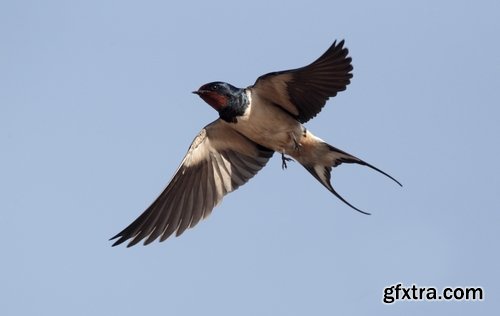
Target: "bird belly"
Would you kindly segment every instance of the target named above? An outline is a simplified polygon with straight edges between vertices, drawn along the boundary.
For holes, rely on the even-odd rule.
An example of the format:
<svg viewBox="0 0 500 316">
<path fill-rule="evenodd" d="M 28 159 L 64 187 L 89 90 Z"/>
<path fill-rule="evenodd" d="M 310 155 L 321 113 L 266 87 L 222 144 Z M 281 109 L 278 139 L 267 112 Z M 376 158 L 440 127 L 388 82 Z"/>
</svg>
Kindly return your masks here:
<svg viewBox="0 0 500 316">
<path fill-rule="evenodd" d="M 232 127 L 251 140 L 263 146 L 278 152 L 289 154 L 295 151 L 305 130 L 301 123 L 277 106 L 254 101 L 250 103 L 244 115 L 237 117 L 237 121 Z"/>
</svg>

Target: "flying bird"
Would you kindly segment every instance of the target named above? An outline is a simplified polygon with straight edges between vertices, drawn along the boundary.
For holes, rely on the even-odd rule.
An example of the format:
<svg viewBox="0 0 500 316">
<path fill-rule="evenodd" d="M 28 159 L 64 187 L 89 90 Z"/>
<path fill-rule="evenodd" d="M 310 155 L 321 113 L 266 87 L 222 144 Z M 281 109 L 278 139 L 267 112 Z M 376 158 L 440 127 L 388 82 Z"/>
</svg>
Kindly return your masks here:
<svg viewBox="0 0 500 316">
<path fill-rule="evenodd" d="M 287 162 L 295 159 L 325 187 L 338 198 L 352 208 L 362 213 L 369 214 L 353 206 L 336 192 L 330 182 L 332 168 L 344 163 L 353 163 L 366 166 L 379 172 L 401 185 L 395 178 L 366 162 L 328 144 L 302 125 L 317 115 L 322 109 L 329 98 L 346 89 L 352 77 L 351 59 L 343 41 L 334 42 L 323 55 L 312 63 L 302 68 L 268 73 L 258 78 L 254 84 L 246 88 L 239 88 L 224 82 L 212 82 L 201 86 L 195 93 L 219 113 L 219 118 L 204 127 L 195 138 L 169 184 L 153 203 L 132 223 L 111 239 L 115 241 L 113 247 L 130 239 L 127 248 L 145 239 L 144 246 L 157 239 L 163 241 L 174 233 L 179 236 L 188 228 L 192 228 L 203 218 L 207 217 L 224 196 L 244 184 L 266 165 L 275 152 L 281 154 L 283 169 L 287 168 Z"/>
</svg>

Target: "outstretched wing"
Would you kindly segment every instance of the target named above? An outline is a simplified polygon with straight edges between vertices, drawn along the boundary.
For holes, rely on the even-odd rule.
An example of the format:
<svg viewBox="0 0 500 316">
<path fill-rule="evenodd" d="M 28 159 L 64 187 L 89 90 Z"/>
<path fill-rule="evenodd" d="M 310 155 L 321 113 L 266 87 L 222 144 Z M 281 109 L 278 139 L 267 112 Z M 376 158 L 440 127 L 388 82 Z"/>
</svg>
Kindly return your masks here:
<svg viewBox="0 0 500 316">
<path fill-rule="evenodd" d="M 337 44 L 336 40 L 325 53 L 310 65 L 296 69 L 269 73 L 258 78 L 254 85 L 249 87 L 253 92 L 275 104 L 281 107 L 294 116 L 302 123 L 306 122 L 317 115 L 321 110 L 329 98 L 336 96 L 337 92 L 345 90 L 352 77 L 351 72 L 353 68 L 351 64 L 351 58 L 347 57 L 348 53 L 348 49 L 343 47 L 344 43 L 343 40 Z"/>
<path fill-rule="evenodd" d="M 188 228 L 195 226 L 201 219 L 207 217 L 226 194 L 235 190 L 256 174 L 267 162 L 274 152 L 253 142 L 233 129 L 225 122 L 219 119 L 204 127 L 194 140 L 180 166 L 171 181 L 157 199 L 131 224 L 111 239 L 118 239 L 112 246 L 120 244 L 131 238 L 128 248 L 134 245 L 146 237 L 145 246 L 160 237 L 160 241 L 164 241 L 175 231 L 177 237 Z"/>
</svg>

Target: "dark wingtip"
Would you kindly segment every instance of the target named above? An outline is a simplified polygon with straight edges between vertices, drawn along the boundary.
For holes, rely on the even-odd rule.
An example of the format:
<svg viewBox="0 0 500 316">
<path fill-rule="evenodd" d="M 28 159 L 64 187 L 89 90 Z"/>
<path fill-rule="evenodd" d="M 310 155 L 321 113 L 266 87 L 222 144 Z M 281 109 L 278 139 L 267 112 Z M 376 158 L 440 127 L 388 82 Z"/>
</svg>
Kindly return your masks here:
<svg viewBox="0 0 500 316">
<path fill-rule="evenodd" d="M 121 236 L 118 234 L 108 240 L 110 241 L 114 240 L 120 237 L 121 237 L 121 238 L 115 241 L 111 246 L 114 247 L 119 245 L 125 241 L 122 236 Z"/>
<path fill-rule="evenodd" d="M 111 241 L 115 240 L 114 242 L 111 246 L 114 247 L 119 245 L 127 241 L 130 237 L 126 237 L 122 231 L 116 235 L 110 238 L 109 241 Z M 136 243 L 132 244 L 132 242 L 127 245 L 127 248 L 135 244 Z M 114 239 L 118 239 L 116 240 Z"/>
</svg>

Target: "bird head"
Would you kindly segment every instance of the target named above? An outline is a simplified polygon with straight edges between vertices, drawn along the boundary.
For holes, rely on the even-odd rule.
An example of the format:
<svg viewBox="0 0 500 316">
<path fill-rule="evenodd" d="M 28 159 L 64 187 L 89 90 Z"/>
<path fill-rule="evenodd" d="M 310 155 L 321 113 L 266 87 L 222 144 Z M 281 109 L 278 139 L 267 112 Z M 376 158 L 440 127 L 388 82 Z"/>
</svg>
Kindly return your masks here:
<svg viewBox="0 0 500 316">
<path fill-rule="evenodd" d="M 216 110 L 220 111 L 229 106 L 231 102 L 232 98 L 236 97 L 240 89 L 237 88 L 227 83 L 223 82 L 212 82 L 204 85 L 200 87 L 197 91 L 192 92 L 199 95 L 202 99 Z"/>
</svg>

